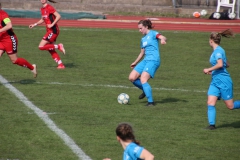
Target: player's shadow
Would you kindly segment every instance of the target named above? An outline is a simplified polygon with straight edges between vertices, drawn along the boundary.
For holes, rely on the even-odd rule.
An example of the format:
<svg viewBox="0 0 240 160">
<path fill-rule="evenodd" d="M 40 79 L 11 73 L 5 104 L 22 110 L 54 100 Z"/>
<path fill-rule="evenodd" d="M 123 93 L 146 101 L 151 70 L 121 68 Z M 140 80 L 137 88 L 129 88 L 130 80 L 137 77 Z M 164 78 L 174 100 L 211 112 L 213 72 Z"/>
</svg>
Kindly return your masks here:
<svg viewBox="0 0 240 160">
<path fill-rule="evenodd" d="M 32 84 L 36 82 L 36 80 L 30 79 L 24 79 L 22 80 L 21 80 L 13 82 L 8 82 L 11 84 L 17 83 L 22 84 Z"/>
<path fill-rule="evenodd" d="M 227 124 L 223 124 L 216 127 L 218 128 L 240 128 L 240 121 L 238 121 L 231 123 Z"/>
<path fill-rule="evenodd" d="M 166 98 L 164 99 L 160 100 L 162 101 L 154 101 L 157 103 L 167 103 L 180 102 L 188 102 L 188 101 L 176 98 Z"/>
<path fill-rule="evenodd" d="M 165 103 L 169 103 L 180 102 L 185 102 L 185 103 L 189 101 L 185 100 L 184 100 L 176 98 L 166 98 L 164 99 L 160 100 L 162 101 L 153 101 L 157 104 L 161 103 L 161 104 Z M 143 101 L 145 102 L 141 102 L 143 103 L 147 103 L 147 101 Z"/>
</svg>

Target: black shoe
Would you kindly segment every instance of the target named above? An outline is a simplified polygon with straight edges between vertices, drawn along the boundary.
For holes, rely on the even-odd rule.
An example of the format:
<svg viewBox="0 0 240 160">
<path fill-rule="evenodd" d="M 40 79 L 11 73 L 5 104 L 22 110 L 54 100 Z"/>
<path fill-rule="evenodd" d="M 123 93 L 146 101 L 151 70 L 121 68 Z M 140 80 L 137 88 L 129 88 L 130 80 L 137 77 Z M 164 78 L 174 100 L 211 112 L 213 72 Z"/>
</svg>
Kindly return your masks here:
<svg viewBox="0 0 240 160">
<path fill-rule="evenodd" d="M 140 99 L 146 98 L 144 97 L 146 96 L 144 92 L 139 96 L 139 100 Z"/>
<path fill-rule="evenodd" d="M 215 125 L 209 125 L 209 126 L 204 129 L 212 130 L 215 130 L 216 129 Z"/>
<path fill-rule="evenodd" d="M 154 106 L 156 104 L 153 102 L 149 102 L 145 105 L 149 107 L 151 106 Z"/>
</svg>

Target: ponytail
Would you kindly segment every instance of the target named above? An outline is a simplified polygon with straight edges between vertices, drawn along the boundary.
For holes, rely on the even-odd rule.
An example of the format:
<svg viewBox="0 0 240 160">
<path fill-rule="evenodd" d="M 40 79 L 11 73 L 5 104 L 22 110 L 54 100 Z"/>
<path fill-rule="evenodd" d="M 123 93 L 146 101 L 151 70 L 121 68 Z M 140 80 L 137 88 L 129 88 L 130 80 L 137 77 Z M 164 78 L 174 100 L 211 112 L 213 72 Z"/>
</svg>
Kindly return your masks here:
<svg viewBox="0 0 240 160">
<path fill-rule="evenodd" d="M 232 30 L 231 29 L 227 29 L 221 32 L 212 32 L 210 35 L 210 39 L 214 41 L 216 44 L 220 44 L 221 40 L 221 37 L 226 37 L 227 38 L 234 37 L 234 34 Z"/>
<path fill-rule="evenodd" d="M 52 3 L 58 3 L 56 1 L 52 0 L 47 0 Z"/>
</svg>

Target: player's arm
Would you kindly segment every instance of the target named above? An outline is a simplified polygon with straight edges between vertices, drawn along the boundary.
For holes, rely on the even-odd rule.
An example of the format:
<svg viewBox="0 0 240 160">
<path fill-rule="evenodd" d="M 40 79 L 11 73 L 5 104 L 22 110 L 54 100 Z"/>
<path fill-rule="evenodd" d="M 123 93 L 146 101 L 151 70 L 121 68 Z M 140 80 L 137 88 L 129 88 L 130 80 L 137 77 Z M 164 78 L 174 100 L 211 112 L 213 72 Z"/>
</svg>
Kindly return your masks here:
<svg viewBox="0 0 240 160">
<path fill-rule="evenodd" d="M 49 24 L 47 25 L 49 29 L 50 28 L 51 28 L 60 20 L 61 16 L 56 10 L 53 14 L 55 15 L 55 20 L 51 23 L 53 24 Z"/>
<path fill-rule="evenodd" d="M 218 59 L 217 62 L 217 64 L 216 65 L 209 68 L 206 68 L 202 71 L 206 74 L 208 74 L 214 70 L 216 70 L 223 67 L 223 60 L 222 59 Z"/>
<path fill-rule="evenodd" d="M 39 21 L 33 24 L 30 24 L 29 27 L 30 29 L 34 27 L 43 23 L 45 21 L 41 18 Z"/>
<path fill-rule="evenodd" d="M 140 53 L 137 58 L 130 66 L 132 68 L 134 68 L 139 61 L 143 58 L 145 52 L 146 51 L 142 48 L 140 52 Z"/>
<path fill-rule="evenodd" d="M 140 158 L 146 160 L 154 160 L 154 155 L 151 154 L 148 150 L 144 149 L 143 148 L 142 154 L 141 152 Z"/>
<path fill-rule="evenodd" d="M 167 38 L 164 36 L 160 34 L 156 34 L 158 35 L 156 36 L 161 42 L 161 44 L 166 44 Z"/>
<path fill-rule="evenodd" d="M 12 28 L 12 24 L 10 19 L 9 18 L 5 18 L 3 21 L 6 25 L 2 28 L 0 29 L 0 33 L 8 30 Z"/>
</svg>

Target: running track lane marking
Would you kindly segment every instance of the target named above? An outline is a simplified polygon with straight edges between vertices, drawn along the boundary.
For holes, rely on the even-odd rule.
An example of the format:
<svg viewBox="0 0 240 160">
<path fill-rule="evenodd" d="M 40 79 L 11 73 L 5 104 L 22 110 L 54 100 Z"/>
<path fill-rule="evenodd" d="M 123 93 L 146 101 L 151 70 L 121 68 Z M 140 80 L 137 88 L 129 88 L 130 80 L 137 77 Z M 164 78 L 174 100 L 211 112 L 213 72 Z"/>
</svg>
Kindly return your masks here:
<svg viewBox="0 0 240 160">
<path fill-rule="evenodd" d="M 22 93 L 13 86 L 1 75 L 0 76 L 0 82 L 7 88 L 21 101 L 29 108 L 33 110 L 38 117 L 43 120 L 48 127 L 59 136 L 72 151 L 77 155 L 80 160 L 93 160 L 83 152 L 76 144 L 62 129 L 58 128 L 56 124 L 49 118 L 47 114 L 44 114 L 44 112 L 36 106 L 23 95 L 25 94 Z"/>
</svg>

